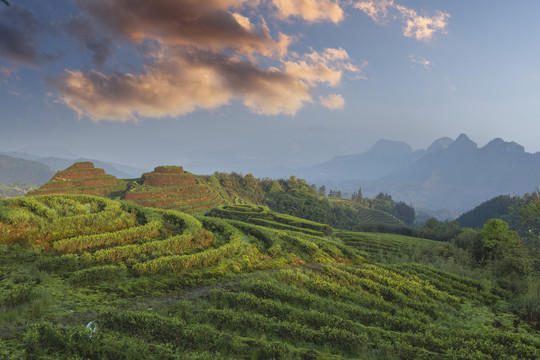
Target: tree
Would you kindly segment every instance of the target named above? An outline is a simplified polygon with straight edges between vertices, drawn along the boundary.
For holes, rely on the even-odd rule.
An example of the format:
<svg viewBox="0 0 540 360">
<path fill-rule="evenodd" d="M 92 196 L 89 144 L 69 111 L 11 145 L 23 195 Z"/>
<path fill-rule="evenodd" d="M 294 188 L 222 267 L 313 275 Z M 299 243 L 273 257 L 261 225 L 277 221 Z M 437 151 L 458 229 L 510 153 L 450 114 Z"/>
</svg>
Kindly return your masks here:
<svg viewBox="0 0 540 360">
<path fill-rule="evenodd" d="M 500 259 L 506 250 L 510 248 L 519 241 L 518 235 L 513 231 L 509 230 L 509 226 L 505 221 L 498 219 L 489 219 L 484 225 L 477 237 L 474 251 L 474 255 L 481 264 L 487 260 L 493 260 Z"/>
<path fill-rule="evenodd" d="M 257 187 L 258 183 L 257 179 L 250 173 L 246 174 L 243 179 L 243 184 L 245 189 L 250 189 L 254 190 Z"/>
<path fill-rule="evenodd" d="M 276 193 L 283 192 L 283 189 L 281 185 L 277 181 L 273 181 L 272 185 L 269 191 L 269 193 Z"/>
<path fill-rule="evenodd" d="M 299 190 L 301 185 L 296 176 L 292 175 L 291 175 L 288 181 L 287 186 L 287 192 L 295 192 Z"/>
<path fill-rule="evenodd" d="M 362 202 L 363 198 L 362 191 L 361 187 L 359 187 L 358 192 L 356 194 L 355 201 L 358 202 Z"/>
<path fill-rule="evenodd" d="M 394 210 L 395 208 L 396 217 L 404 222 L 405 224 L 410 226 L 414 223 L 415 217 L 416 216 L 414 208 L 410 206 L 403 202 L 399 202 L 395 205 Z"/>
<path fill-rule="evenodd" d="M 324 197 L 326 197 L 326 188 L 324 184 L 320 187 L 319 186 L 318 192 L 319 196 Z"/>
<path fill-rule="evenodd" d="M 525 204 L 517 209 L 518 224 L 520 228 L 519 232 L 522 237 L 529 245 L 537 250 L 540 250 L 540 195 L 537 191 L 527 197 L 528 193 L 524 196 Z"/>
</svg>

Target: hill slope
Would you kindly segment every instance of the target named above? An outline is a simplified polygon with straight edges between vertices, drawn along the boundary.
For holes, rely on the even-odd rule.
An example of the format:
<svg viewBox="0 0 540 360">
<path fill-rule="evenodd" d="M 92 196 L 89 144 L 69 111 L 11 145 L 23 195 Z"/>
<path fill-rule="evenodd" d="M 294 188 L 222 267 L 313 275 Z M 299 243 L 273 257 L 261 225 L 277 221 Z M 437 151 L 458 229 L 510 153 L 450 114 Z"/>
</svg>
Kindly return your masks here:
<svg viewBox="0 0 540 360">
<path fill-rule="evenodd" d="M 123 184 L 115 177 L 111 175 L 107 175 L 103 169 L 95 168 L 92 162 L 79 162 L 62 171 L 57 172 L 51 180 L 41 187 L 29 193 L 29 195 L 64 194 L 110 195 L 115 192 L 122 190 Z"/>
<path fill-rule="evenodd" d="M 382 265 L 366 262 L 360 251 L 331 239 L 290 231 L 276 230 L 236 221 L 192 216 L 174 211 L 148 209 L 99 197 L 51 195 L 11 199 L 0 204 L 0 242 L 27 242 L 29 248 L 0 246 L 1 286 L 0 356 L 19 358 L 156 359 L 320 359 L 380 358 L 391 359 L 493 359 L 504 358 L 537 359 L 540 355 L 540 335 L 497 304 L 508 295 L 488 281 L 478 281 L 453 275 L 421 265 Z"/>
<path fill-rule="evenodd" d="M 224 199 L 218 191 L 215 186 L 199 179 L 194 175 L 184 171 L 181 166 L 161 166 L 155 168 L 154 172 L 143 174 L 140 181 L 142 184 L 133 186 L 130 190 L 125 193 L 125 199 L 147 207 L 156 207 L 168 209 L 174 209 L 191 213 L 198 213 L 206 211 L 219 204 L 223 203 Z"/>
<path fill-rule="evenodd" d="M 224 199 L 216 189 L 216 185 L 211 185 L 194 175 L 183 171 L 182 167 L 176 166 L 162 166 L 155 168 L 154 172 L 143 174 L 140 179 L 120 180 L 111 175 L 107 175 L 103 169 L 95 168 L 92 162 L 77 162 L 68 168 L 59 172 L 47 183 L 38 189 L 29 193 L 29 195 L 64 194 L 77 194 L 100 195 L 112 198 L 122 198 L 144 206 L 180 210 L 192 213 L 203 212 L 222 203 Z"/>
<path fill-rule="evenodd" d="M 29 160 L 21 159 L 5 155 L 0 155 L 0 183 L 6 184 L 17 183 L 27 183 L 35 185 L 41 185 L 47 182 L 55 173 L 47 166 L 38 162 Z"/>
</svg>

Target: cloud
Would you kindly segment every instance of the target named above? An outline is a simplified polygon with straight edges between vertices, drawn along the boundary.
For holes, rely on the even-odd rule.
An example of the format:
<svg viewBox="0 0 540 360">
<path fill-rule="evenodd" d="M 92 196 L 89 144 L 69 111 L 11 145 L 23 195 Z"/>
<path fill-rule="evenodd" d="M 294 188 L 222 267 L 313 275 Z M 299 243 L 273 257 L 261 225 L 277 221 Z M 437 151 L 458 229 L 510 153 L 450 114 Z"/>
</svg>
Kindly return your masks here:
<svg viewBox="0 0 540 360">
<path fill-rule="evenodd" d="M 334 87 L 339 85 L 341 81 L 344 70 L 352 72 L 359 72 L 358 68 L 349 62 L 349 56 L 345 50 L 341 49 L 333 49 L 325 49 L 322 53 L 314 52 L 305 55 L 299 60 L 286 61 L 284 65 L 286 73 L 303 80 L 311 85 L 318 83 L 323 83 Z"/>
<path fill-rule="evenodd" d="M 445 34 L 448 21 L 450 14 L 437 10 L 433 16 L 419 15 L 417 11 L 395 3 L 394 0 L 369 0 L 367 1 L 358 1 L 353 6 L 372 18 L 376 22 L 380 24 L 396 19 L 400 19 L 404 24 L 403 31 L 403 35 L 407 37 L 413 37 L 417 40 L 428 41 L 432 39 L 434 33 L 438 31 Z"/>
<path fill-rule="evenodd" d="M 320 96 L 319 99 L 321 104 L 327 108 L 333 110 L 339 110 L 343 109 L 345 105 L 345 101 L 342 95 L 336 94 L 331 94 L 326 97 Z"/>
<path fill-rule="evenodd" d="M 92 62 L 99 68 L 103 67 L 108 57 L 110 57 L 113 53 L 112 44 L 112 40 L 98 34 L 95 30 L 92 24 L 88 19 L 80 17 L 74 17 L 67 23 L 64 26 L 66 33 L 75 38 L 83 45 L 86 50 L 90 52 L 92 58 Z"/>
<path fill-rule="evenodd" d="M 254 113 L 269 115 L 284 114 L 293 115 L 307 103 L 313 102 L 312 91 L 318 83 L 326 83 L 337 87 L 345 67 L 352 67 L 347 61 L 348 56 L 343 49 L 327 49 L 320 54 L 315 52 L 306 55 L 304 60 L 285 62 L 280 69 L 273 67 L 262 69 L 249 61 L 230 58 L 225 55 L 191 49 L 173 52 L 166 50 L 140 74 L 113 73 L 109 76 L 97 71 L 68 71 L 60 78 L 55 81 L 54 86 L 62 94 L 61 101 L 82 116 L 86 116 L 95 121 L 105 120 L 136 121 L 139 116 L 148 117 L 180 116 L 198 109 L 212 109 L 226 104 L 235 99 L 239 100 Z M 339 100 L 334 96 L 325 102 L 333 101 L 339 105 Z"/>
<path fill-rule="evenodd" d="M 410 54 L 412 55 L 409 55 L 409 60 L 411 63 L 423 66 L 425 69 L 429 71 L 434 66 L 433 62 L 422 57 L 423 56 L 414 55 Z"/>
<path fill-rule="evenodd" d="M 253 112 L 263 114 L 295 114 L 305 103 L 311 101 L 308 84 L 299 79 L 272 68 L 265 70 L 259 69 L 249 62 L 236 60 L 209 52 L 188 52 L 181 54 L 166 54 L 160 59 L 155 61 L 140 75 L 120 73 L 108 75 L 95 71 L 84 72 L 78 71 L 68 71 L 54 85 L 62 95 L 61 100 L 68 106 L 78 112 L 80 116 L 87 116 L 95 121 L 106 120 L 116 120 L 125 121 L 136 120 L 138 116 L 149 117 L 179 116 L 193 111 L 198 108 L 211 109 L 227 104 L 231 99 L 239 99 Z"/>
<path fill-rule="evenodd" d="M 378 1 L 360 1 L 354 4 L 354 7 L 362 11 L 367 15 L 373 19 L 376 23 L 382 23 L 388 20 L 389 13 L 388 8 L 393 8 L 394 6 L 393 0 L 380 0 Z"/>
<path fill-rule="evenodd" d="M 110 30 L 114 35 L 123 37 L 137 43 L 141 43 L 145 40 L 154 40 L 169 46 L 191 46 L 206 50 L 218 51 L 227 48 L 243 54 L 250 54 L 257 53 L 265 56 L 284 55 L 291 41 L 289 37 L 278 33 L 277 40 L 273 39 L 264 20 L 258 25 L 252 24 L 248 18 L 230 10 L 238 10 L 245 6 L 258 4 L 257 0 L 207 0 L 203 1 L 185 0 L 154 0 L 150 2 L 146 0 L 117 0 L 113 1 L 105 0 L 79 0 L 78 4 L 91 18 Z"/>
<path fill-rule="evenodd" d="M 10 78 L 13 73 L 16 72 L 16 69 L 4 66 L 1 66 L 0 69 L 0 73 L 4 79 L 6 79 Z"/>
<path fill-rule="evenodd" d="M 33 13 L 23 8 L 18 7 L 15 7 L 4 10 L 0 20 L 0 57 L 3 57 L 12 62 L 20 65 L 33 66 L 37 65 L 41 62 L 51 60 L 53 57 L 47 54 L 42 51 L 39 45 L 38 36 L 46 27 L 37 20 Z"/>
<path fill-rule="evenodd" d="M 272 0 L 273 5 L 277 8 L 280 17 L 284 18 L 299 17 L 307 21 L 312 22 L 333 21 L 331 22 L 338 23 L 344 19 L 344 12 L 340 5 L 330 0 Z"/>
<path fill-rule="evenodd" d="M 115 121 L 137 121 L 142 118 L 178 117 L 199 109 L 214 109 L 234 101 L 242 102 L 253 113 L 268 115 L 295 115 L 305 104 L 314 103 L 315 90 L 322 85 L 336 87 L 340 85 L 344 73 L 359 73 L 360 69 L 355 66 L 344 49 L 326 49 L 320 52 L 313 50 L 305 54 L 289 52 L 288 48 L 293 38 L 276 31 L 271 32 L 265 20 L 259 16 L 254 19 L 251 11 L 265 2 L 256 0 L 155 0 L 151 2 L 139 0 L 94 0 L 90 2 L 81 0 L 77 3 L 84 10 L 81 16 L 67 24 L 73 34 L 93 55 L 95 65 L 103 65 L 114 44 L 129 44 L 142 61 L 142 66 L 128 73 L 112 70 L 65 70 L 64 74 L 53 80 L 52 84 L 60 95 L 59 101 L 77 112 L 81 118 L 85 116 L 96 122 L 104 120 Z M 314 6 L 321 11 L 332 2 L 292 1 L 293 6 Z M 102 43 L 105 33 L 112 43 L 104 43 L 102 47 L 91 48 L 90 42 Z M 329 98 L 326 102 L 339 104 L 339 98 Z"/>
<path fill-rule="evenodd" d="M 447 21 L 450 16 L 448 13 L 444 13 L 438 10 L 433 17 L 421 16 L 414 10 L 399 5 L 395 6 L 402 15 L 402 17 L 405 21 L 406 25 L 404 29 L 404 35 L 407 37 L 414 37 L 418 40 L 429 41 L 435 32 L 439 31 L 444 34 L 446 31 Z"/>
</svg>

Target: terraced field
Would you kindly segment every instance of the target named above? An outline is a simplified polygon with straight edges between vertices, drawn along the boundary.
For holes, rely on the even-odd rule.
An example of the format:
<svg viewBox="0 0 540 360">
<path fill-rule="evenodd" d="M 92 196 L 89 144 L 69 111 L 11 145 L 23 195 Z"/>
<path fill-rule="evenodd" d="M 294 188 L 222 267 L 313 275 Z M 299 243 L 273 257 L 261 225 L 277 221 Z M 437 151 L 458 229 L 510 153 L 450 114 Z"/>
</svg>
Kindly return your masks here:
<svg viewBox="0 0 540 360">
<path fill-rule="evenodd" d="M 103 169 L 95 169 L 91 162 L 80 162 L 73 165 L 67 169 L 56 174 L 49 182 L 28 195 L 69 194 L 78 194 L 99 195 L 111 198 L 124 199 L 131 201 L 146 207 L 154 207 L 166 209 L 173 209 L 188 213 L 195 214 L 204 212 L 223 203 L 224 199 L 215 186 L 183 170 L 181 166 L 160 166 L 155 168 L 154 172 L 142 174 L 141 179 L 131 180 L 119 180 L 113 176 L 106 175 Z"/>
<path fill-rule="evenodd" d="M 125 188 L 125 184 L 112 175 L 107 175 L 103 169 L 95 168 L 92 162 L 79 162 L 74 164 L 65 170 L 56 173 L 51 180 L 38 189 L 28 193 L 28 195 L 66 194 L 76 194 L 99 195 L 107 196 L 117 191 L 121 191 Z"/>
<path fill-rule="evenodd" d="M 344 199 L 332 198 L 328 198 L 330 202 L 336 206 L 343 206 L 352 208 L 358 212 L 358 222 L 365 224 L 383 224 L 391 226 L 406 226 L 403 222 L 394 216 L 388 213 L 383 211 L 362 206 L 349 200 Z"/>
<path fill-rule="evenodd" d="M 430 249 L 442 246 L 441 242 L 425 239 L 411 237 L 402 235 L 383 233 L 353 232 L 342 231 L 335 232 L 335 237 L 343 241 L 344 244 L 358 249 L 368 254 L 373 259 L 380 261 L 389 259 L 398 256 L 405 257 L 409 257 L 425 249 Z"/>
<path fill-rule="evenodd" d="M 392 215 L 382 211 L 376 209 L 372 209 L 357 207 L 359 215 L 359 220 L 361 223 L 372 224 L 383 224 L 399 226 L 404 226 L 403 222 Z"/>
<path fill-rule="evenodd" d="M 125 199 L 146 207 L 152 207 L 177 210 L 188 213 L 195 214 L 204 212 L 216 206 L 221 204 L 224 200 L 215 187 L 197 178 L 192 174 L 185 172 L 181 166 L 161 166 L 155 168 L 154 172 L 142 174 L 141 185 L 136 185 L 125 193 Z"/>
<path fill-rule="evenodd" d="M 237 204 L 220 206 L 208 213 L 208 216 L 237 220 L 255 224 L 276 229 L 295 231 L 317 236 L 324 236 L 332 233 L 332 229 L 329 225 L 314 222 L 307 220 L 284 214 L 277 213 L 264 206 L 260 206 L 249 204 L 235 203 Z"/>
<path fill-rule="evenodd" d="M 261 226 L 236 220 L 192 216 L 172 210 L 152 209 L 93 196 L 51 195 L 9 199 L 0 203 L 0 322 L 0 358 L 15 359 L 383 359 L 538 359 L 540 355 L 540 337 L 538 332 L 505 309 L 506 293 L 487 280 L 479 281 L 453 275 L 422 265 L 383 265 L 366 261 L 362 250 L 325 237 Z M 247 213 L 257 212 L 244 207 Z"/>
</svg>

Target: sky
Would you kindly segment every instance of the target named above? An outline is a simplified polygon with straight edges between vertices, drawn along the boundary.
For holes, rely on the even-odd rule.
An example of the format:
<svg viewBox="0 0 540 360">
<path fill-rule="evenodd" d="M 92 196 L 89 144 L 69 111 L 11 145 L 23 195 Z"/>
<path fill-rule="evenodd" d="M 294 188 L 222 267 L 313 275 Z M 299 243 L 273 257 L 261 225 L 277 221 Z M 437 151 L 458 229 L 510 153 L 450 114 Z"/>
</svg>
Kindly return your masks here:
<svg viewBox="0 0 540 360">
<path fill-rule="evenodd" d="M 426 149 L 435 139 L 465 133 L 481 146 L 498 137 L 521 144 L 529 152 L 540 152 L 540 47 L 539 2 L 534 0 L 509 1 L 497 0 L 202 0 L 66 0 L 62 1 L 8 0 L 9 6 L 0 1 L 0 151 L 13 151 L 30 147 L 62 147 L 77 155 L 146 168 L 175 164 L 197 173 L 234 170 L 243 171 L 283 166 L 293 168 L 325 162 L 334 156 L 364 152 L 381 138 L 408 142 L 414 149 Z"/>
</svg>

